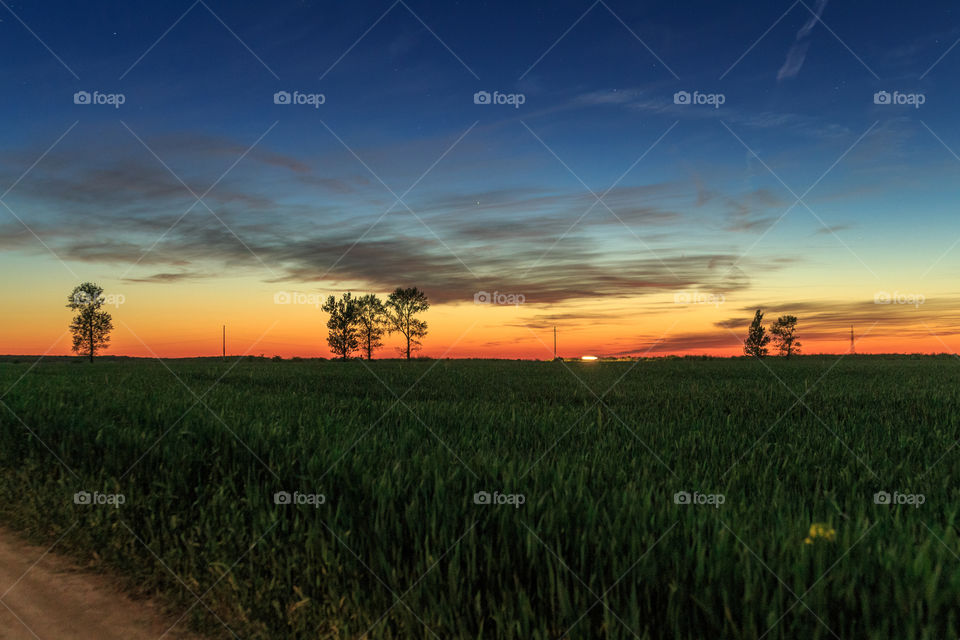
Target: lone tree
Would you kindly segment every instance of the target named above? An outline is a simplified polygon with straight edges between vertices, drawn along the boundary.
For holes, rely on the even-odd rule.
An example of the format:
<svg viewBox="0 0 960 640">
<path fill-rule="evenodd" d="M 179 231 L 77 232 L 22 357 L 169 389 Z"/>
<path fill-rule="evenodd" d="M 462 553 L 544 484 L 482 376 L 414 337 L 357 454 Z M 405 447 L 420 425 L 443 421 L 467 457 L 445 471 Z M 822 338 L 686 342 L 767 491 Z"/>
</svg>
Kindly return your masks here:
<svg viewBox="0 0 960 640">
<path fill-rule="evenodd" d="M 86 282 L 74 288 L 69 296 L 67 306 L 75 312 L 70 328 L 73 338 L 72 350 L 79 354 L 87 354 L 91 363 L 96 354 L 108 346 L 110 339 L 109 334 L 113 330 L 112 319 L 109 313 L 101 309 L 105 301 L 102 287 L 94 283 Z"/>
<path fill-rule="evenodd" d="M 374 294 L 368 294 L 357 298 L 357 324 L 359 331 L 359 338 L 361 349 L 366 352 L 367 360 L 371 360 L 373 351 L 383 346 L 382 338 L 387 329 L 387 323 L 386 308 L 383 302 Z"/>
<path fill-rule="evenodd" d="M 338 300 L 331 294 L 322 306 L 322 310 L 331 315 L 327 321 L 328 333 L 327 342 L 332 352 L 344 360 L 348 359 L 354 351 L 359 348 L 359 332 L 357 320 L 358 310 L 358 302 L 348 291 Z"/>
<path fill-rule="evenodd" d="M 773 336 L 774 343 L 781 355 L 789 358 L 792 354 L 800 352 L 801 343 L 796 339 L 796 331 L 797 317 L 790 315 L 786 315 L 778 318 L 771 327 L 770 331 Z"/>
<path fill-rule="evenodd" d="M 397 332 L 403 335 L 406 341 L 405 355 L 408 361 L 411 357 L 411 352 L 420 348 L 422 338 L 427 334 L 427 323 L 415 317 L 419 313 L 426 311 L 430 307 L 426 294 L 415 287 L 410 288 L 398 288 L 390 294 L 386 302 L 387 316 L 391 334 Z"/>
<path fill-rule="evenodd" d="M 766 335 L 766 331 L 762 324 L 763 312 L 758 309 L 749 328 L 748 336 L 744 343 L 744 353 L 749 356 L 761 357 L 767 355 L 768 350 L 766 345 L 770 342 L 770 336 Z"/>
</svg>

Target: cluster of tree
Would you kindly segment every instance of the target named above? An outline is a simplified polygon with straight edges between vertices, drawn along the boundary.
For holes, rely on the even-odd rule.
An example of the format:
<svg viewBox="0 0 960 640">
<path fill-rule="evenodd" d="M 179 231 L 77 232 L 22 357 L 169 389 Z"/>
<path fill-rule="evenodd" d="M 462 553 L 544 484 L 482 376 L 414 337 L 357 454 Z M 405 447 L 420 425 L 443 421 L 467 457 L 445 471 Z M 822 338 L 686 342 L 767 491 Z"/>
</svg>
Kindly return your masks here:
<svg viewBox="0 0 960 640">
<path fill-rule="evenodd" d="M 409 361 L 412 353 L 420 348 L 427 331 L 427 323 L 415 316 L 429 309 L 429 302 L 425 293 L 417 288 L 396 288 L 384 302 L 373 293 L 355 297 L 348 291 L 338 299 L 330 295 L 321 309 L 330 315 L 327 322 L 328 332 L 327 342 L 332 352 L 344 360 L 349 359 L 356 351 L 360 351 L 370 360 L 375 350 L 383 346 L 382 337 L 388 333 L 400 333 L 405 340 L 405 348 L 399 349 Z"/>
<path fill-rule="evenodd" d="M 761 357 L 769 354 L 767 346 L 773 339 L 774 345 L 781 355 L 787 358 L 800 352 L 801 342 L 797 340 L 796 333 L 797 318 L 792 315 L 780 316 L 771 326 L 769 336 L 762 322 L 764 313 L 758 309 L 749 328 L 747 338 L 744 343 L 744 353 L 749 356 Z"/>
</svg>

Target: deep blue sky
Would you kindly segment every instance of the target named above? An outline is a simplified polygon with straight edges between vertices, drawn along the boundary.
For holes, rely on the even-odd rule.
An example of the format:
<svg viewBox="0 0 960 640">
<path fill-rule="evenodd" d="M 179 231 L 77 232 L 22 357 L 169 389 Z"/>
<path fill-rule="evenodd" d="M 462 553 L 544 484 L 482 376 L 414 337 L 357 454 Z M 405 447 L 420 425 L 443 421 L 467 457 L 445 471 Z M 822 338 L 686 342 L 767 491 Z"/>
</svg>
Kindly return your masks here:
<svg viewBox="0 0 960 640">
<path fill-rule="evenodd" d="M 9 264 L 72 265 L 65 274 L 127 282 L 185 283 L 239 272 L 254 280 L 324 288 L 351 285 L 383 290 L 398 279 L 422 283 L 440 303 L 464 301 L 479 287 L 525 291 L 531 303 L 560 304 L 696 288 L 743 293 L 743 305 L 784 299 L 803 286 L 854 290 L 865 297 L 905 272 L 948 283 L 959 263 L 948 251 L 960 230 L 955 223 L 957 160 L 947 148 L 960 149 L 958 77 L 960 25 L 953 3 L 847 2 L 461 2 L 61 2 L 5 3 L 0 9 L 3 139 L 0 148 L 0 179 L 10 186 L 66 131 L 70 131 L 3 200 L 0 241 Z M 273 104 L 279 90 L 325 94 L 321 108 Z M 873 104 L 875 91 L 923 94 L 921 108 Z M 73 104 L 76 91 L 124 94 L 122 107 Z M 677 91 L 724 94 L 722 107 L 674 104 Z M 476 91 L 524 94 L 523 106 L 473 104 Z M 226 172 L 205 201 L 220 221 L 200 205 L 170 229 L 194 200 L 178 177 L 200 195 Z M 586 189 L 601 193 L 622 178 L 600 206 Z M 775 273 L 784 290 L 777 293 L 763 276 Z M 786 209 L 823 175 L 801 205 Z M 387 207 L 423 176 L 401 204 Z"/>
<path fill-rule="evenodd" d="M 36 143 L 70 119 L 114 124 L 119 114 L 131 127 L 152 135 L 197 131 L 251 142 L 278 118 L 283 126 L 269 136 L 271 148 L 305 156 L 329 143 L 317 114 L 354 146 L 402 146 L 411 140 L 455 137 L 476 119 L 491 130 L 491 139 L 521 150 L 534 139 L 518 141 L 518 117 L 542 129 L 550 144 L 587 183 L 608 183 L 675 119 L 719 117 L 746 127 L 751 147 L 772 153 L 810 135 L 860 131 L 864 122 L 883 115 L 869 101 L 875 89 L 923 90 L 929 98 L 921 113 L 928 123 L 948 118 L 954 109 L 952 78 L 960 67 L 960 55 L 948 55 L 923 81 L 918 78 L 960 35 L 950 3 L 926 3 L 921 11 L 898 3 L 835 2 L 827 4 L 822 19 L 853 53 L 819 23 L 810 31 L 805 59 L 796 76 L 777 81 L 777 73 L 815 3 L 797 4 L 733 70 L 727 70 L 792 4 L 788 3 L 610 3 L 412 2 L 407 4 L 454 53 L 450 53 L 403 5 L 398 3 L 326 76 L 327 69 L 392 5 L 388 2 L 208 2 L 209 6 L 267 66 L 263 65 L 199 3 L 130 71 L 126 71 L 193 3 L 189 2 L 8 3 L 10 8 L 80 77 L 76 79 L 8 12 L 0 22 L 5 93 L 2 115 L 14 142 Z M 128 99 L 120 113 L 76 108 L 59 97 L 84 88 L 123 92 Z M 722 92 L 728 97 L 721 114 L 677 112 L 671 97 L 679 89 Z M 274 107 L 272 91 L 284 88 L 323 92 L 328 98 L 320 114 Z M 477 108 L 470 98 L 478 89 L 525 93 L 526 101 L 521 110 Z M 731 141 L 694 122 L 670 138 L 678 142 L 689 137 L 708 146 L 691 156 L 721 151 Z M 521 80 L 522 76 L 591 5 L 588 14 Z M 679 76 L 679 80 L 634 38 L 627 25 Z M 854 54 L 880 77 L 877 81 Z"/>
</svg>

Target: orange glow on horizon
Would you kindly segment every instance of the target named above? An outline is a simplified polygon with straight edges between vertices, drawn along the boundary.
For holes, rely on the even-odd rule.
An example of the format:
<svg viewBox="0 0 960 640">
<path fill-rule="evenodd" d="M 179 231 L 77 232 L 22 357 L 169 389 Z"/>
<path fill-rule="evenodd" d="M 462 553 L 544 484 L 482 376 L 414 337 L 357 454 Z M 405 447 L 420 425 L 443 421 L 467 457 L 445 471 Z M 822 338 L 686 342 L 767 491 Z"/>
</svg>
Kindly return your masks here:
<svg viewBox="0 0 960 640">
<path fill-rule="evenodd" d="M 420 355 L 435 358 L 553 359 L 553 326 L 558 328 L 558 356 L 579 359 L 584 353 L 603 357 L 693 355 L 724 357 L 742 355 L 742 342 L 756 299 L 783 300 L 782 288 L 757 288 L 749 294 L 729 294 L 721 304 L 680 304 L 672 293 L 648 294 L 631 298 L 522 305 L 474 304 L 472 292 L 462 302 L 435 304 L 422 316 L 430 326 Z M 107 292 L 122 297 L 122 302 L 106 308 L 113 316 L 115 329 L 106 355 L 171 358 L 221 355 L 221 327 L 226 324 L 227 354 L 331 358 L 326 342 L 326 315 L 318 308 L 328 293 L 339 294 L 340 288 L 280 297 L 283 287 L 243 278 L 220 278 L 170 285 L 101 282 Z M 848 354 L 851 319 L 821 300 L 857 300 L 857 354 L 955 352 L 960 345 L 946 317 L 938 324 L 939 310 L 931 293 L 925 307 L 895 307 L 872 304 L 873 289 L 865 284 L 858 295 L 822 287 L 807 287 L 808 298 L 791 295 L 814 310 L 796 312 L 803 354 Z M 0 355 L 70 355 L 68 296 L 77 281 L 57 264 L 47 269 L 16 269 L 17 279 L 0 284 L 0 295 L 18 302 L 5 310 L 5 330 L 0 337 Z M 374 357 L 399 358 L 400 339 L 393 334 Z M 765 322 L 768 327 L 779 313 L 794 313 L 789 305 L 767 308 Z M 818 320 L 817 304 L 827 305 Z"/>
</svg>

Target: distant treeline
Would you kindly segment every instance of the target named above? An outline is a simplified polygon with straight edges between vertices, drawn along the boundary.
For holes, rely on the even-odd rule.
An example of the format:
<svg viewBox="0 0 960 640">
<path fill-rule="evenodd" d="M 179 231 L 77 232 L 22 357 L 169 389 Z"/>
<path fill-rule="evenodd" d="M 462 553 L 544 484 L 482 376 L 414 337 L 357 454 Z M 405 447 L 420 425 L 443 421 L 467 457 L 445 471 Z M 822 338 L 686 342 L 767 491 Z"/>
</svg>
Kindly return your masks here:
<svg viewBox="0 0 960 640">
<path fill-rule="evenodd" d="M 346 360 L 358 353 L 370 360 L 377 349 L 383 348 L 383 337 L 388 334 L 398 333 L 404 338 L 404 345 L 397 350 L 408 360 L 421 348 L 428 329 L 427 323 L 417 316 L 429 309 L 430 304 L 425 293 L 416 287 L 398 287 L 382 301 L 376 294 L 366 294 L 356 297 L 350 292 L 343 293 L 339 299 L 331 294 L 320 308 L 329 315 L 326 325 L 328 329 L 327 342 L 331 350 L 338 358 Z M 75 312 L 70 327 L 73 351 L 89 357 L 90 361 L 108 345 L 113 327 L 111 315 L 102 308 L 108 299 L 99 285 L 87 282 L 75 287 L 68 298 L 67 307 Z M 796 335 L 797 317 L 792 315 L 781 316 L 770 326 L 770 336 L 763 324 L 763 310 L 757 309 L 744 343 L 744 354 L 758 358 L 768 355 L 768 344 L 772 341 L 780 354 L 787 358 L 800 352 L 801 344 Z"/>
</svg>

